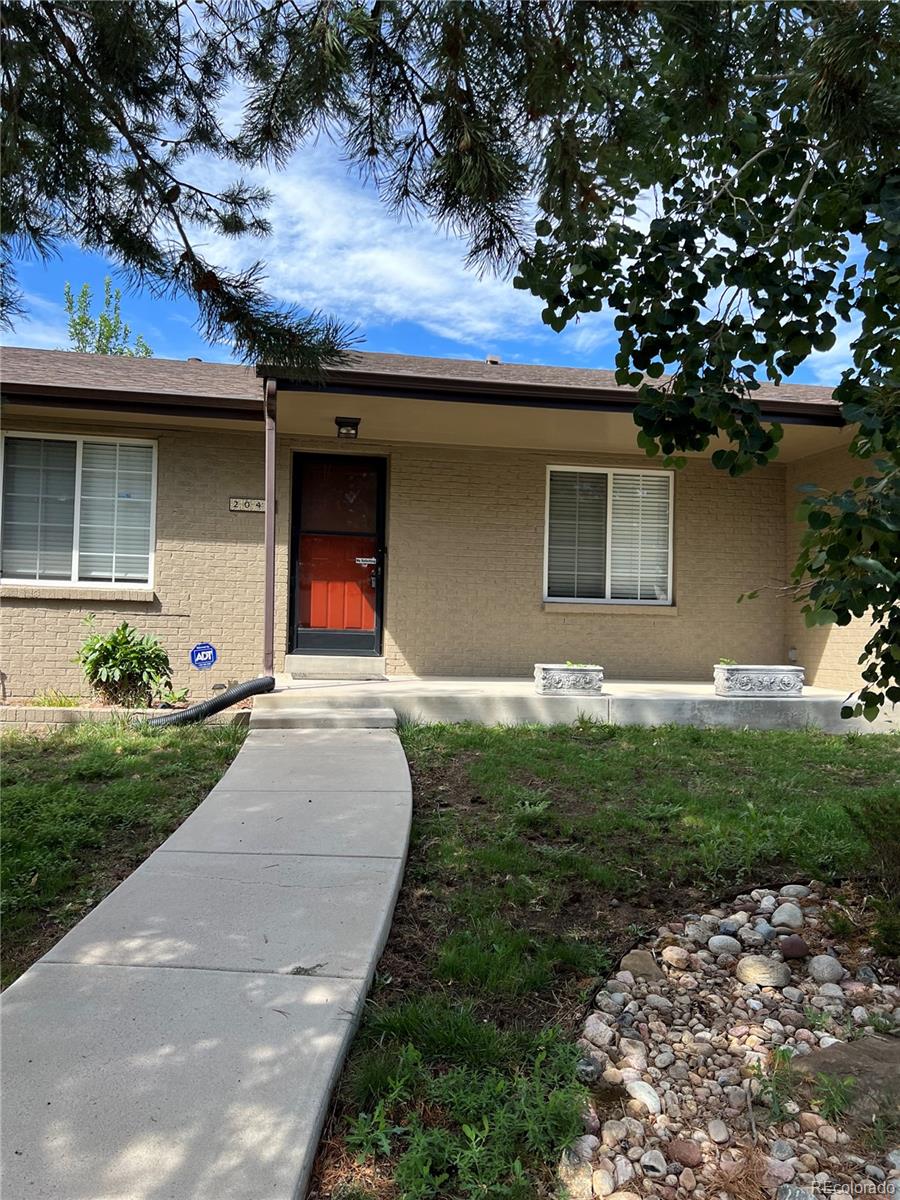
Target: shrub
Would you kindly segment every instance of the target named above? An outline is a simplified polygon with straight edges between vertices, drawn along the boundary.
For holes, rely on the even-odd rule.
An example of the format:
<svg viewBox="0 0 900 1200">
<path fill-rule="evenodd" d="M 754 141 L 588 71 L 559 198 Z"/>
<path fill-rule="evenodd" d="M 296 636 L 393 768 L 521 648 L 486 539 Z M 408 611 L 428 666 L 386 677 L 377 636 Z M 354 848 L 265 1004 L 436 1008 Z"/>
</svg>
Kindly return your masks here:
<svg viewBox="0 0 900 1200">
<path fill-rule="evenodd" d="M 82 667 L 87 681 L 92 689 L 103 701 L 128 707 L 147 707 L 157 693 L 171 690 L 171 666 L 167 652 L 152 634 L 142 635 L 125 620 L 116 629 L 107 633 L 91 632 L 81 647 L 75 659 Z M 93 615 L 85 621 L 92 630 Z"/>
</svg>

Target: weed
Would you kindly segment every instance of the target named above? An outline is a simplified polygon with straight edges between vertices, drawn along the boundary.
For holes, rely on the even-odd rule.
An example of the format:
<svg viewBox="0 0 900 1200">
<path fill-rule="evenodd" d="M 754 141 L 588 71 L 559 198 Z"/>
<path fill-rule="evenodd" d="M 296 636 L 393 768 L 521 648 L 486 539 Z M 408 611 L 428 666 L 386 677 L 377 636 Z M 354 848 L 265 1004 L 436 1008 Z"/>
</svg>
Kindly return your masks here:
<svg viewBox="0 0 900 1200">
<path fill-rule="evenodd" d="M 816 1077 L 812 1092 L 812 1103 L 817 1112 L 830 1123 L 836 1123 L 848 1111 L 856 1085 L 856 1079 L 850 1075 L 842 1078 L 819 1072 Z"/>
<path fill-rule="evenodd" d="M 346 1135 L 347 1147 L 357 1155 L 358 1161 L 363 1161 L 370 1156 L 386 1156 L 391 1154 L 393 1137 L 404 1135 L 406 1131 L 403 1126 L 391 1125 L 386 1116 L 386 1101 L 379 1101 L 371 1114 L 363 1112 L 350 1122 Z"/>
<path fill-rule="evenodd" d="M 55 688 L 49 688 L 31 697 L 26 703 L 31 707 L 54 707 L 71 708 L 78 707 L 81 701 L 78 696 L 67 694 Z"/>
<path fill-rule="evenodd" d="M 853 921 L 844 913 L 839 911 L 828 913 L 827 922 L 830 932 L 833 937 L 843 939 L 849 938 L 857 932 L 857 928 Z"/>
<path fill-rule="evenodd" d="M 900 1117 L 890 1114 L 886 1115 L 878 1114 L 873 1117 L 872 1124 L 865 1129 L 862 1136 L 865 1144 L 872 1151 L 880 1155 L 897 1145 L 900 1140 Z"/>
<path fill-rule="evenodd" d="M 812 1031 L 822 1031 L 830 1028 L 832 1024 L 832 1018 L 826 1011 L 809 1006 L 804 1006 L 804 1020 L 806 1027 Z"/>
<path fill-rule="evenodd" d="M 759 1096 L 769 1109 L 772 1122 L 776 1124 L 786 1119 L 787 1115 L 786 1103 L 793 1097 L 795 1082 L 790 1070 L 791 1052 L 785 1047 L 776 1047 L 773 1052 L 770 1069 L 767 1073 L 758 1061 L 754 1066 L 754 1073 L 759 1081 Z"/>
</svg>

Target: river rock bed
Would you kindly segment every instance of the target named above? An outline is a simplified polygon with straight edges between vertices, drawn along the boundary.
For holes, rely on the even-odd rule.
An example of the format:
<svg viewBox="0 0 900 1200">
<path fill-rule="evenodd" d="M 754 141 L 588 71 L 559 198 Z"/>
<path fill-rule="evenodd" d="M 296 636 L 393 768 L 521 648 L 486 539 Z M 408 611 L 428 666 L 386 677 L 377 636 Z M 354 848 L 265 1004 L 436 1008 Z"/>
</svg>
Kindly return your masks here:
<svg viewBox="0 0 900 1200">
<path fill-rule="evenodd" d="M 772 1071 L 785 1073 L 788 1056 L 805 1056 L 842 1041 L 900 1032 L 900 989 L 883 981 L 856 948 L 852 973 L 841 963 L 842 948 L 828 937 L 824 915 L 831 903 L 822 884 L 758 888 L 710 911 L 673 920 L 621 960 L 619 970 L 598 990 L 578 1043 L 582 1055 L 578 1074 L 597 1097 L 585 1115 L 585 1134 L 564 1153 L 558 1175 L 569 1200 L 639 1200 L 643 1197 L 804 1200 L 818 1193 L 851 1191 L 900 1196 L 900 1152 L 891 1143 L 877 1150 L 861 1145 L 834 1117 L 826 1121 L 806 1093 L 792 1087 L 773 1100 Z"/>
</svg>

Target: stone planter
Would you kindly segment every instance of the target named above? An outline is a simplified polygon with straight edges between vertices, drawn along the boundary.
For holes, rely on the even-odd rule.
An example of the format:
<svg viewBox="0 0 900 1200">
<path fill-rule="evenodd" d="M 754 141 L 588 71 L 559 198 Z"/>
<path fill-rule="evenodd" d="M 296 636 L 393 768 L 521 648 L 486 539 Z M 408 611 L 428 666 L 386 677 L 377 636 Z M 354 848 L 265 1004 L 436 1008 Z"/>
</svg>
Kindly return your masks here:
<svg viewBox="0 0 900 1200">
<path fill-rule="evenodd" d="M 577 695 L 598 695 L 602 692 L 603 678 L 603 667 L 591 664 L 585 665 L 550 664 L 535 664 L 534 675 L 537 694 L 566 696 Z"/>
<path fill-rule="evenodd" d="M 788 698 L 801 696 L 804 682 L 804 670 L 803 666 L 735 665 L 715 664 L 714 669 L 715 695 L 722 697 L 775 697 Z"/>
</svg>

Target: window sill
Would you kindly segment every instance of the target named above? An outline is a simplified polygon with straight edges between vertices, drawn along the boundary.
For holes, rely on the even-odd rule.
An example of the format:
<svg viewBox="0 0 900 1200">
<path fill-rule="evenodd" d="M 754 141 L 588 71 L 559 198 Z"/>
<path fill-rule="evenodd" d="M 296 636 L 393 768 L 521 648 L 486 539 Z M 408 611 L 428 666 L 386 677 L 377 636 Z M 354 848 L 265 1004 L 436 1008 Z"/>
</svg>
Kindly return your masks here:
<svg viewBox="0 0 900 1200">
<path fill-rule="evenodd" d="M 123 601 L 138 603 L 152 603 L 156 598 L 155 591 L 151 588 L 130 589 L 126 588 L 98 588 L 87 585 L 65 584 L 54 587 L 13 583 L 0 585 L 0 600 L 22 599 L 37 600 L 69 600 L 98 602 Z"/>
<path fill-rule="evenodd" d="M 594 603 L 559 601 L 544 601 L 542 605 L 543 611 L 561 614 L 581 614 L 656 617 L 677 617 L 678 609 L 676 605 L 639 604 L 617 604 L 599 601 Z"/>
</svg>

